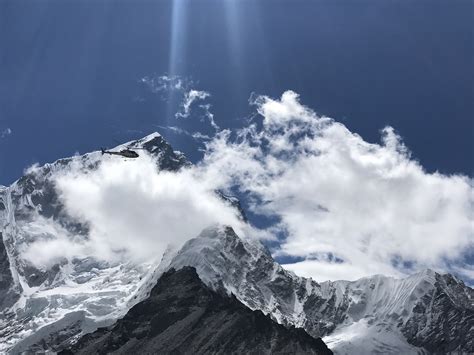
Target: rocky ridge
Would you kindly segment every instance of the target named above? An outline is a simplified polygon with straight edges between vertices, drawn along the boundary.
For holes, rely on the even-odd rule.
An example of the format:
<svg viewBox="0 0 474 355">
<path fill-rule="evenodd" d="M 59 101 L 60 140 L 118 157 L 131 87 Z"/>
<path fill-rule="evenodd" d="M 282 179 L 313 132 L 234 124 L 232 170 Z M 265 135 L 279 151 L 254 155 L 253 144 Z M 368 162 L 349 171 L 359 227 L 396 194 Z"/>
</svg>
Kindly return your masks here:
<svg viewBox="0 0 474 355">
<path fill-rule="evenodd" d="M 439 274 L 429 269 L 403 279 L 377 275 L 355 281 L 330 281 L 318 283 L 313 280 L 297 276 L 274 261 L 267 249 L 257 241 L 239 238 L 230 227 L 213 227 L 204 231 L 196 238 L 189 241 L 177 252 L 164 260 L 158 272 L 171 268 L 178 269 L 185 266 L 194 266 L 202 280 L 213 289 L 222 290 L 234 295 L 249 308 L 261 310 L 279 323 L 303 328 L 311 335 L 322 338 L 336 353 L 425 353 L 474 352 L 474 290 L 450 274 Z"/>
<path fill-rule="evenodd" d="M 85 336 L 74 346 L 59 354 L 128 354 L 133 353 L 150 354 L 333 354 L 320 339 L 314 339 L 303 330 L 292 327 L 287 328 L 274 322 L 260 311 L 252 311 L 240 303 L 235 297 L 219 293 L 206 286 L 199 278 L 194 268 L 184 267 L 177 271 L 172 269 L 162 275 L 148 297 L 130 309 L 128 313 L 114 325 L 107 328 L 102 328 L 91 334 Z"/>
</svg>

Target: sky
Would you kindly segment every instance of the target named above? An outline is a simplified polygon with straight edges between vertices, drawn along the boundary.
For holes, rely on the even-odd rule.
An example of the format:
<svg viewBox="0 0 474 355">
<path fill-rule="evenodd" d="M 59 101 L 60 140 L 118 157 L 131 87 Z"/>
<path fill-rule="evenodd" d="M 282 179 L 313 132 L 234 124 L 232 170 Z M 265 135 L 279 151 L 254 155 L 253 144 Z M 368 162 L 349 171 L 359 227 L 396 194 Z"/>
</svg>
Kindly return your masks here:
<svg viewBox="0 0 474 355">
<path fill-rule="evenodd" d="M 325 266 L 329 277 L 350 277 L 338 269 L 339 260 L 354 263 L 352 278 L 380 270 L 392 274 L 416 264 L 455 270 L 472 277 L 472 195 L 474 119 L 474 50 L 471 1 L 292 1 L 178 0 L 174 1 L 54 1 L 32 2 L 3 1 L 0 5 L 0 184 L 7 185 L 20 177 L 28 166 L 107 147 L 157 131 L 204 170 L 205 181 L 225 165 L 232 179 L 213 176 L 221 187 L 232 188 L 240 195 L 250 197 L 245 203 L 253 223 L 262 228 L 273 220 L 272 231 L 279 236 L 274 253 L 283 261 L 299 261 L 293 269 L 308 275 Z M 318 195 L 319 205 L 313 206 L 322 223 L 314 225 L 298 220 L 298 216 L 309 220 L 307 192 Z M 386 196 L 386 214 L 378 214 L 377 197 Z M 222 159 L 221 150 L 243 163 L 238 167 Z M 295 136 L 281 138 L 279 129 L 289 129 Z M 412 251 L 420 249 L 432 242 L 432 248 L 413 256 Z M 306 160 L 322 152 L 329 160 Z M 418 196 L 408 203 L 400 191 Z M 386 223 L 378 228 L 370 222 L 377 217 Z M 367 269 L 361 264 L 370 253 L 372 263 Z M 295 144 L 303 135 L 312 138 L 303 145 Z M 359 256 L 350 255 L 349 249 L 365 250 Z M 322 125 L 323 117 L 331 117 L 333 124 Z M 262 150 L 256 155 L 249 152 L 256 144 Z M 335 236 L 344 235 L 347 250 Z M 314 137 L 336 149 L 314 143 Z M 267 144 L 273 140 L 281 144 L 278 149 Z M 302 250 L 301 246 L 316 245 L 312 250 Z M 354 222 L 365 216 L 363 227 Z M 311 238 L 323 234 L 315 245 Z M 253 173 L 246 177 L 244 165 Z M 253 202 L 266 202 L 265 208 Z M 356 227 L 353 237 L 346 235 Z M 293 183 L 293 191 L 284 194 Z M 387 239 L 394 242 L 385 248 Z"/>
</svg>

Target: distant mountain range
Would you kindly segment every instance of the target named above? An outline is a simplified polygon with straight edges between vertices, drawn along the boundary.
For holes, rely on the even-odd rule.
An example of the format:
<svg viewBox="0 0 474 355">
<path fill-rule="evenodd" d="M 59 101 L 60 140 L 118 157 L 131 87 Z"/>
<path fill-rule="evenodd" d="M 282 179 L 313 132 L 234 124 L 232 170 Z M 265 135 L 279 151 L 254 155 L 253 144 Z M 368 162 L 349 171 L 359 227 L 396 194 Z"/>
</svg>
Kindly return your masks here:
<svg viewBox="0 0 474 355">
<path fill-rule="evenodd" d="M 45 351 L 89 354 L 180 353 L 290 353 L 325 354 L 333 352 L 339 354 L 419 354 L 474 353 L 474 291 L 454 276 L 427 270 L 401 280 L 379 275 L 354 281 L 329 281 L 321 283 L 297 276 L 276 263 L 266 248 L 256 240 L 240 238 L 229 226 L 210 226 L 177 250 L 169 248 L 160 262 L 136 265 L 132 262 L 112 263 L 91 256 L 62 261 L 46 268 L 37 268 L 20 253 L 39 238 L 50 238 L 56 231 L 51 225 L 57 226 L 80 238 L 88 239 L 88 225 L 69 216 L 62 203 L 52 179 L 53 174 L 75 164 L 85 171 L 97 169 L 104 158 L 99 151 L 59 160 L 30 172 L 8 187 L 0 187 L 0 354 L 32 354 Z M 158 170 L 176 171 L 190 164 L 182 154 L 176 151 L 157 133 L 118 147 L 142 148 L 155 158 Z M 237 199 L 216 192 L 225 200 L 245 217 Z"/>
</svg>

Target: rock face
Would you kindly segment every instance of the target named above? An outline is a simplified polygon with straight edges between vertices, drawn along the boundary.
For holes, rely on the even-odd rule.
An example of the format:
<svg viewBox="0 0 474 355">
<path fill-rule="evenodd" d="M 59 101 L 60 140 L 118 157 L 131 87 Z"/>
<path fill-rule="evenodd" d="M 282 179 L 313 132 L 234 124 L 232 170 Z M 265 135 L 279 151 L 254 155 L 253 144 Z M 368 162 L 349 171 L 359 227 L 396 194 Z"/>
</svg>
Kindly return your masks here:
<svg viewBox="0 0 474 355">
<path fill-rule="evenodd" d="M 16 283 L 14 278 L 15 274 L 10 263 L 10 258 L 4 243 L 3 242 L 3 233 L 0 228 L 0 312 L 12 306 L 18 299 L 22 290 Z M 7 207 L 9 204 L 6 198 L 7 187 L 0 186 L 0 227 L 1 225 L 1 221 L 6 219 Z"/>
<path fill-rule="evenodd" d="M 310 279 L 299 277 L 281 267 L 260 243 L 239 238 L 229 226 L 206 229 L 196 238 L 189 241 L 173 256 L 166 259 L 158 270 L 194 266 L 202 280 L 215 290 L 223 290 L 234 295 L 249 308 L 261 310 L 279 323 L 304 328 L 311 335 L 322 338 L 337 353 L 394 353 L 415 354 L 420 352 L 433 353 L 460 352 L 474 353 L 474 290 L 450 275 L 443 275 L 428 270 L 403 279 L 399 279 L 378 275 L 352 282 L 342 281 L 318 283 Z"/>
<path fill-rule="evenodd" d="M 428 293 L 419 299 L 412 311 L 412 316 L 408 319 L 406 323 L 401 325 L 402 332 L 410 343 L 424 348 L 433 353 L 444 353 L 455 352 L 474 353 L 474 290 L 465 286 L 451 275 L 447 274 L 445 275 L 435 274 L 434 288 Z"/>
<path fill-rule="evenodd" d="M 148 298 L 131 308 L 124 318 L 117 321 L 116 325 L 106 328 L 102 328 L 91 334 L 85 336 L 74 346 L 61 354 L 129 354 L 133 353 L 148 354 L 318 354 L 333 354 L 320 339 L 315 339 L 301 329 L 292 328 L 288 329 L 276 323 L 259 311 L 252 311 L 233 298 L 213 291 L 200 280 L 194 268 L 186 267 L 177 271 L 173 269 L 162 275 Z"/>
<path fill-rule="evenodd" d="M 11 271 L 9 260 L 6 250 L 2 241 L 0 244 L 0 310 L 10 307 L 18 300 L 19 296 L 19 292 L 15 289 L 15 285 Z M 0 233 L 0 240 L 2 237 L 2 233 Z"/>
</svg>

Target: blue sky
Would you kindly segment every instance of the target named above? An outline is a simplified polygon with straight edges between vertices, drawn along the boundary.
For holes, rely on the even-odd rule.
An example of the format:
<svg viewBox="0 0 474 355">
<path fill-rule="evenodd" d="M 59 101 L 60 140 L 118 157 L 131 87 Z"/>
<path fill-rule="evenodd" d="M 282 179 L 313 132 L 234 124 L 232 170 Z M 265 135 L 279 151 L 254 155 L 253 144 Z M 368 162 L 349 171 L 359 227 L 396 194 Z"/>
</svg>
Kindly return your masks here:
<svg viewBox="0 0 474 355">
<path fill-rule="evenodd" d="M 291 1 L 180 1 L 168 1 L 51 1 L 33 2 L 1 1 L 0 9 L 0 132 L 0 183 L 8 184 L 20 176 L 24 168 L 35 162 L 43 163 L 78 152 L 82 153 L 141 136 L 155 130 L 161 130 L 174 145 L 194 159 L 198 159 L 195 142 L 184 136 L 160 129 L 155 126 L 184 125 L 188 128 L 208 130 L 199 120 L 175 120 L 176 103 L 148 93 L 139 80 L 145 76 L 176 75 L 193 80 L 196 88 L 211 93 L 212 111 L 220 127 L 241 127 L 252 110 L 247 103 L 251 92 L 277 97 L 289 88 L 300 94 L 302 102 L 318 112 L 335 118 L 369 142 L 379 142 L 381 128 L 389 124 L 398 131 L 416 159 L 428 170 L 473 175 L 473 61 L 472 1 Z"/>
</svg>

